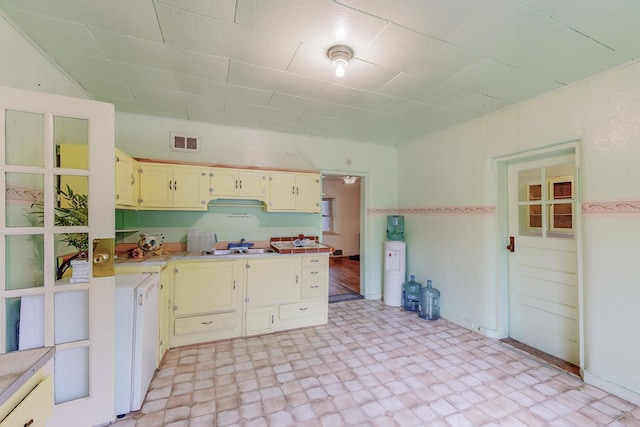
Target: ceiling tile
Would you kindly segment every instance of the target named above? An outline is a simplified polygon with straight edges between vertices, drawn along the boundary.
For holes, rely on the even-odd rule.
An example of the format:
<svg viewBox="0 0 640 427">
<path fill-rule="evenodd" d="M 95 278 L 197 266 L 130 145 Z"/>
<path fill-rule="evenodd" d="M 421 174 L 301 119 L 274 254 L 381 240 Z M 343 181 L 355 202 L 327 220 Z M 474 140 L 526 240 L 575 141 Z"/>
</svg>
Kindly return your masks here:
<svg viewBox="0 0 640 427">
<path fill-rule="evenodd" d="M 483 58 L 448 79 L 447 83 L 498 98 L 514 102 L 526 99 L 557 88 L 563 85 L 548 79 L 544 79 L 522 70 L 499 62 L 489 58 Z"/>
<path fill-rule="evenodd" d="M 273 92 L 261 90 L 223 84 L 183 74 L 175 73 L 175 79 L 177 86 L 180 91 L 202 96 L 208 96 L 227 98 L 240 102 L 245 102 L 257 105 L 267 105 Z"/>
<path fill-rule="evenodd" d="M 120 100 L 134 101 L 135 98 L 129 86 L 120 81 L 98 79 L 90 77 L 81 77 L 78 81 L 84 89 L 96 97 L 107 97 Z"/>
<path fill-rule="evenodd" d="M 246 116 L 279 121 L 286 121 L 295 122 L 300 117 L 302 113 L 298 111 L 284 110 L 266 106 L 253 105 L 239 102 L 228 101 L 226 102 L 224 112 L 228 115 L 241 117 Z"/>
<path fill-rule="evenodd" d="M 25 12 L 15 9 L 7 9 L 6 11 L 13 21 L 17 24 L 25 31 L 45 50 L 50 52 L 67 51 L 73 49 L 74 54 L 104 58 L 105 56 L 100 47 L 93 38 L 87 26 L 80 23 L 76 23 L 62 20 Z"/>
<path fill-rule="evenodd" d="M 116 99 L 108 97 L 97 97 L 96 99 L 100 101 L 112 103 L 117 105 L 117 111 L 123 112 L 134 113 L 156 116 L 184 119 L 185 120 L 189 118 L 184 107 L 180 106 L 173 106 L 145 103 L 138 101 L 129 101 Z"/>
<path fill-rule="evenodd" d="M 93 28 L 92 34 L 108 58 L 118 61 L 131 63 L 143 66 L 171 70 L 182 73 L 196 76 L 219 82 L 226 82 L 229 63 L 228 58 L 220 57 L 198 53 L 162 43 L 122 35 Z"/>
<path fill-rule="evenodd" d="M 242 116 L 230 115 L 223 112 L 200 110 L 194 108 L 187 110 L 189 120 L 209 122 L 213 122 L 226 125 L 237 126 L 242 126 L 255 128 L 260 126 L 262 120 L 260 117 L 250 116 Z"/>
<path fill-rule="evenodd" d="M 321 97 L 322 100 L 332 103 L 352 106 L 377 111 L 388 111 L 398 104 L 403 101 L 397 98 L 373 92 L 363 91 L 335 84 L 329 87 Z"/>
<path fill-rule="evenodd" d="M 174 80 L 173 73 L 168 70 L 161 70 L 156 68 L 144 67 L 124 62 L 60 53 L 56 57 L 59 63 L 68 71 L 77 78 L 87 77 L 108 80 L 118 81 L 122 83 L 135 84 L 166 89 L 176 87 Z"/>
<path fill-rule="evenodd" d="M 391 2 L 387 0 L 337 0 L 337 2 L 346 6 L 391 22 L 423 34 L 438 37 L 443 37 L 486 5 L 491 0 L 423 0 L 419 1 L 403 0 L 395 0 Z"/>
<path fill-rule="evenodd" d="M 331 1 L 270 0 L 237 0 L 237 8 L 235 22 L 240 25 L 279 36 L 283 38 L 292 39 L 326 49 L 336 44 L 348 44 L 354 51 L 356 56 L 370 43 L 385 26 L 386 22 L 371 15 L 353 10 Z"/>
<path fill-rule="evenodd" d="M 157 10 L 165 43 L 206 54 L 227 57 L 245 62 L 277 69 L 285 70 L 299 44 L 297 40 L 254 30 L 224 21 L 199 15 L 164 5 L 158 3 Z"/>
<path fill-rule="evenodd" d="M 565 83 L 572 82 L 629 60 L 616 52 L 544 15 L 512 0 L 496 0 L 448 36 L 447 40 L 455 44 L 462 45 L 493 58 L 511 65 L 525 69 L 533 73 Z M 493 31 L 485 31 L 489 27 Z"/>
<path fill-rule="evenodd" d="M 229 69 L 228 83 L 251 88 L 276 91 L 297 96 L 317 98 L 326 90 L 330 83 L 323 81 L 313 79 L 300 75 L 289 72 L 271 69 L 237 61 L 231 61 Z"/>
<path fill-rule="evenodd" d="M 318 114 L 330 117 L 341 117 L 345 112 L 350 110 L 350 107 L 330 103 L 307 98 L 300 97 L 279 93 L 274 93 L 270 100 L 268 105 L 272 107 L 296 111 L 300 111 L 304 113 Z"/>
<path fill-rule="evenodd" d="M 209 0 L 155 0 L 159 3 L 163 3 L 201 15 L 213 18 L 215 18 L 232 22 L 234 21 L 236 2 L 235 0 L 217 0 L 213 1 Z"/>
<path fill-rule="evenodd" d="M 211 111 L 216 111 L 223 112 L 225 104 L 224 99 L 219 97 L 207 97 L 176 91 L 164 90 L 155 88 L 151 88 L 139 86 L 132 86 L 131 90 L 134 95 L 136 100 L 144 103 L 157 104 L 163 104 L 185 108 L 193 108 Z"/>
<path fill-rule="evenodd" d="M 146 39 L 162 41 L 153 1 L 112 0 L 104 1 L 69 0 L 1 0 L 0 5 L 12 7 L 16 9 L 28 11 L 48 17 L 60 19 L 83 24 Z"/>
<path fill-rule="evenodd" d="M 408 72 L 434 80 L 444 80 L 449 76 L 476 60 L 480 55 L 461 48 L 450 43 L 423 35 L 400 27 L 391 23 L 371 44 L 364 52 L 357 54 L 360 59 L 394 70 Z"/>
<path fill-rule="evenodd" d="M 420 102 L 426 104 L 441 106 L 449 104 L 451 100 L 461 98 L 468 95 L 469 90 L 464 89 L 450 85 L 446 83 L 431 80 L 408 73 L 402 73 L 395 78 L 379 90 L 379 92 L 392 96 Z"/>
</svg>

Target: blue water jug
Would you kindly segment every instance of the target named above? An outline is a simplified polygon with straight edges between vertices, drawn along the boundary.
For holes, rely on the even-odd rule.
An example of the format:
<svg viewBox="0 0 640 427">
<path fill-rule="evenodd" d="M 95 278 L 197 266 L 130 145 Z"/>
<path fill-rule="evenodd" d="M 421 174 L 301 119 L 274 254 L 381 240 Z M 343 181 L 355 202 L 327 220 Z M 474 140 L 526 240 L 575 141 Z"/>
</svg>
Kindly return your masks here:
<svg viewBox="0 0 640 427">
<path fill-rule="evenodd" d="M 425 287 L 421 287 L 419 291 L 419 317 L 426 320 L 437 320 L 440 316 L 440 291 L 432 287 L 432 281 L 427 279 L 427 284 Z"/>
</svg>

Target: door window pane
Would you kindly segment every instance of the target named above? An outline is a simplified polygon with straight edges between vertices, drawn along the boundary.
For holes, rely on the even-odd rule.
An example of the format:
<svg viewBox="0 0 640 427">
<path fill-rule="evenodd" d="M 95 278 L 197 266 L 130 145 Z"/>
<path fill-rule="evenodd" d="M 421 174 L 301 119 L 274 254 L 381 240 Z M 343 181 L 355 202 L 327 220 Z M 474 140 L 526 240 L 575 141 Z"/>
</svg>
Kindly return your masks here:
<svg viewBox="0 0 640 427">
<path fill-rule="evenodd" d="M 37 348 L 44 346 L 44 295 L 30 295 L 20 297 L 8 298 L 5 305 L 6 311 L 6 346 L 7 352 Z"/>
<path fill-rule="evenodd" d="M 19 173 L 5 173 L 6 184 L 5 197 L 5 222 L 7 227 L 35 227 L 43 225 L 42 216 L 42 212 L 44 193 L 43 175 L 39 174 Z"/>
<path fill-rule="evenodd" d="M 89 290 L 80 290 L 82 291 L 60 292 L 55 293 L 55 303 L 54 307 L 55 315 L 54 332 L 55 340 L 55 344 L 60 344 L 89 339 Z"/>
<path fill-rule="evenodd" d="M 32 235 L 9 235 L 5 236 L 5 286 L 6 290 L 24 289 L 38 287 L 42 287 L 44 283 L 44 236 L 40 234 L 34 234 Z"/>
<path fill-rule="evenodd" d="M 5 118 L 5 134 L 6 140 L 5 147 L 6 165 L 36 166 L 43 167 L 44 137 L 44 115 L 40 113 L 35 113 L 20 111 L 7 110 Z"/>
<path fill-rule="evenodd" d="M 54 365 L 54 396 L 55 404 L 59 404 L 65 402 L 89 396 L 89 348 L 84 346 L 82 347 L 56 350 Z"/>
<path fill-rule="evenodd" d="M 73 270 L 74 264 L 82 260 L 86 261 L 88 246 L 88 233 L 60 233 L 54 235 L 54 255 L 55 275 L 56 285 L 62 285 L 72 283 L 84 283 L 89 281 L 88 274 L 88 270 L 90 270 L 90 264 L 85 263 L 76 267 L 76 271 Z"/>
<path fill-rule="evenodd" d="M 57 167 L 88 170 L 88 158 L 87 154 L 88 146 L 88 120 L 82 119 L 59 116 L 54 116 L 54 141 L 56 148 L 56 158 L 54 163 Z"/>
</svg>

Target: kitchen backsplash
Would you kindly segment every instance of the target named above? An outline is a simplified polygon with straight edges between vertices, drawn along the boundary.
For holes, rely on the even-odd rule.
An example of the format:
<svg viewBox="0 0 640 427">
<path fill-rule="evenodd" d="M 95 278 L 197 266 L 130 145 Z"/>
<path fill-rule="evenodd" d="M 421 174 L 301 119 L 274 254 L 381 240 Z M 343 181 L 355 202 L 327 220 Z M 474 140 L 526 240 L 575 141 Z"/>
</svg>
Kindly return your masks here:
<svg viewBox="0 0 640 427">
<path fill-rule="evenodd" d="M 165 242 L 186 242 L 188 230 L 193 229 L 214 231 L 220 241 L 236 241 L 244 238 L 248 240 L 268 240 L 274 236 L 296 235 L 300 234 L 311 235 L 322 235 L 321 228 L 321 215 L 304 213 L 283 213 L 263 212 L 261 204 L 251 201 L 216 201 L 209 204 L 208 211 L 204 212 L 174 211 L 140 211 L 116 210 L 116 243 L 134 243 L 138 241 L 140 233 L 156 234 L 160 233 L 165 235 Z"/>
</svg>

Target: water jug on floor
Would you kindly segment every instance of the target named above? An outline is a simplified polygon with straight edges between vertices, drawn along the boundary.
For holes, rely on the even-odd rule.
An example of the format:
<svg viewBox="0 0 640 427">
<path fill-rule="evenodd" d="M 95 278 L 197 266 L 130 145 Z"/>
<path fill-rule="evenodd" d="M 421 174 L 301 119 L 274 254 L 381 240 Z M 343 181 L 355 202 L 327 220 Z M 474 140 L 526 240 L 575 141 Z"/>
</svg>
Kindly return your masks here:
<svg viewBox="0 0 640 427">
<path fill-rule="evenodd" d="M 419 289 L 419 317 L 426 320 L 437 320 L 440 316 L 440 291 L 432 287 L 432 281 L 427 279 L 427 285 Z"/>
<path fill-rule="evenodd" d="M 419 295 L 421 284 L 415 281 L 415 275 L 411 275 L 411 280 L 403 284 L 402 291 L 402 304 L 404 309 L 408 311 L 417 312 L 419 307 Z"/>
</svg>

